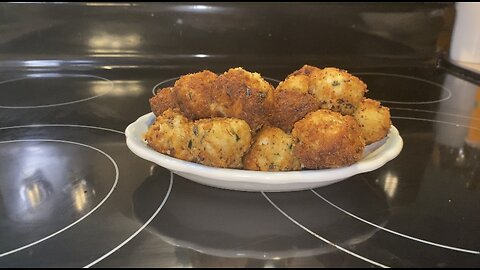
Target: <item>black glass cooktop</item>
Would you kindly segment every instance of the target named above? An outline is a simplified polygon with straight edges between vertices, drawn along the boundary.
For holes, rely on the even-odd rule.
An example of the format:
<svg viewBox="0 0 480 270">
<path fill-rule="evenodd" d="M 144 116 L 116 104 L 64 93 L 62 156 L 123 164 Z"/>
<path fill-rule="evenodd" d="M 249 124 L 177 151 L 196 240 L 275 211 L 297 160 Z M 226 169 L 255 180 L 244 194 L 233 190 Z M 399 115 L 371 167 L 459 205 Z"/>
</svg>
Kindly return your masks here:
<svg viewBox="0 0 480 270">
<path fill-rule="evenodd" d="M 480 143 L 479 86 L 439 69 L 432 68 L 394 68 L 349 70 L 364 80 L 370 86 L 368 96 L 381 100 L 391 111 L 393 124 L 398 128 L 404 141 L 404 148 L 398 157 L 375 171 L 355 176 L 334 185 L 306 191 L 283 193 L 253 193 L 229 191 L 200 185 L 173 174 L 163 168 L 134 156 L 126 146 L 123 131 L 128 124 L 149 111 L 148 99 L 157 88 L 173 83 L 170 79 L 195 70 L 93 70 L 87 73 L 4 73 L 0 87 L 1 102 L 0 153 L 0 216 L 0 265 L 5 266 L 227 266 L 357 266 L 430 267 L 459 266 L 474 267 L 480 264 L 480 247 L 478 243 L 480 220 L 477 214 L 480 209 Z M 265 69 L 261 72 L 273 82 L 280 80 L 297 66 L 290 69 Z M 223 67 L 212 66 L 212 70 L 221 71 Z"/>
<path fill-rule="evenodd" d="M 480 266 L 480 88 L 475 80 L 456 75 L 423 59 L 397 60 L 370 60 L 362 65 L 353 59 L 326 57 L 304 58 L 281 63 L 276 55 L 263 55 L 260 60 L 253 55 L 245 54 L 241 57 L 221 50 L 218 57 L 209 52 L 203 55 L 174 54 L 170 51 L 165 64 L 154 65 L 143 59 L 133 66 L 133 59 L 126 57 L 122 65 L 117 67 L 104 59 L 89 66 L 83 62 L 47 62 L 43 68 L 37 60 L 13 67 L 17 62 L 4 62 L 0 78 L 0 267 L 476 267 Z M 126 147 L 124 131 L 127 125 L 150 111 L 148 100 L 159 87 L 170 86 L 180 75 L 205 69 L 220 73 L 235 65 L 259 72 L 274 84 L 304 64 L 344 68 L 363 79 L 369 87 L 368 97 L 380 100 L 390 109 L 393 124 L 397 127 L 404 141 L 404 148 L 398 157 L 375 171 L 354 176 L 333 185 L 305 191 L 278 193 L 229 191 L 197 184 L 136 156 Z M 27 48 L 36 53 L 43 44 L 32 43 L 21 47 L 14 44 L 25 44 L 25 40 L 13 39 L 0 47 L 16 52 Z M 194 9 L 234 16 L 234 4 L 212 11 L 208 6 L 198 5 Z M 142 39 L 130 37 L 126 44 L 143 43 Z M 187 17 L 179 17 L 175 27 L 188 22 Z M 181 5 L 170 12 L 181 12 L 186 5 Z M 288 43 L 287 48 L 301 48 L 298 44 Z M 103 40 L 87 41 L 103 46 Z M 155 15 L 164 14 L 162 10 L 151 11 Z M 381 48 L 393 48 L 381 43 L 376 43 Z M 299 7 L 308 14 L 308 5 Z M 364 45 L 354 54 L 361 55 Z M 35 34 L 26 40 L 37 40 Z M 84 4 L 70 9 L 85 8 Z M 311 44 L 307 51 L 314 51 Z"/>
</svg>

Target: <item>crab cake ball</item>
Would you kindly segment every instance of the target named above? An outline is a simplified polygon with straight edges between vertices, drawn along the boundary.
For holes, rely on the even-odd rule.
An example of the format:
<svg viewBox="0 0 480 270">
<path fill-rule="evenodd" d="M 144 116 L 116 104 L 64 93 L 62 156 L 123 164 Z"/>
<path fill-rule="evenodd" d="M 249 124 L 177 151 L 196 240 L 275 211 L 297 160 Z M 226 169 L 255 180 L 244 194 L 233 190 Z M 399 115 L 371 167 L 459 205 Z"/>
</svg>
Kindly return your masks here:
<svg viewBox="0 0 480 270">
<path fill-rule="evenodd" d="M 193 123 L 177 111 L 169 109 L 156 118 L 156 120 L 149 128 L 145 136 L 145 138 L 149 146 L 161 153 L 169 155 L 182 160 L 193 161 L 194 157 L 192 154 L 192 133 Z"/>
<path fill-rule="evenodd" d="M 362 135 L 364 139 L 366 144 L 370 144 L 374 142 L 379 141 L 387 135 L 391 125 L 390 114 L 389 109 L 381 105 L 378 101 L 370 99 L 364 99 L 360 104 L 354 114 L 355 118 L 360 125 L 362 131 Z"/>
<path fill-rule="evenodd" d="M 257 73 L 252 73 L 240 68 L 233 68 L 218 77 L 216 84 L 216 89 L 219 94 L 225 93 L 229 98 L 230 102 L 226 109 L 227 116 L 230 117 L 242 119 L 247 122 L 253 131 L 256 131 L 269 121 L 266 116 L 273 101 L 273 87 Z"/>
<path fill-rule="evenodd" d="M 285 171 L 300 170 L 301 168 L 299 160 L 293 155 L 293 140 L 292 136 L 282 131 L 281 129 L 273 127 L 263 127 L 257 134 L 249 151 L 244 158 L 244 168 L 249 170 L 266 171 Z"/>
<path fill-rule="evenodd" d="M 308 113 L 316 110 L 319 108 L 319 104 L 314 96 L 308 93 L 309 87 L 309 77 L 304 74 L 299 74 L 295 75 L 291 75 L 284 81 L 280 83 L 274 92 L 274 101 L 271 107 L 270 116 L 272 125 L 280 128 L 286 132 L 290 132 L 293 127 L 294 123 L 303 118 Z"/>
<path fill-rule="evenodd" d="M 195 122 L 193 127 L 194 149 L 194 155 L 199 163 L 209 166 L 228 168 L 242 168 L 242 158 L 249 148 L 251 141 L 251 131 L 249 126 L 244 120 L 231 118 L 213 118 L 211 119 L 202 119 Z"/>
<path fill-rule="evenodd" d="M 352 115 L 362 100 L 364 95 L 367 90 L 367 85 L 358 78 L 343 70 L 340 70 L 336 68 L 325 68 L 318 72 L 314 72 L 309 75 L 311 80 L 310 91 L 316 98 L 319 103 L 321 109 L 329 109 L 340 113 L 344 115 Z"/>
<path fill-rule="evenodd" d="M 157 92 L 157 94 L 153 97 L 149 99 L 151 110 L 156 116 L 160 116 L 163 112 L 170 108 L 172 109 L 174 108 L 178 108 L 178 105 L 176 101 L 175 96 L 173 93 L 173 88 L 171 87 L 167 87 L 169 88 L 164 88 Z"/>
<path fill-rule="evenodd" d="M 210 117 L 216 115 L 211 106 L 213 102 L 214 83 L 217 78 L 216 74 L 210 71 L 204 70 L 204 71 L 182 76 L 175 82 L 174 89 L 174 93 L 179 107 L 185 116 L 191 119 L 197 119 Z"/>
<path fill-rule="evenodd" d="M 350 165 L 360 160 L 365 146 L 360 126 L 352 116 L 344 116 L 339 113 L 323 109 L 310 113 L 303 119 L 295 123 L 292 133 L 294 140 L 294 153 L 299 159 L 303 167 L 310 169 L 329 168 L 341 167 Z"/>
</svg>

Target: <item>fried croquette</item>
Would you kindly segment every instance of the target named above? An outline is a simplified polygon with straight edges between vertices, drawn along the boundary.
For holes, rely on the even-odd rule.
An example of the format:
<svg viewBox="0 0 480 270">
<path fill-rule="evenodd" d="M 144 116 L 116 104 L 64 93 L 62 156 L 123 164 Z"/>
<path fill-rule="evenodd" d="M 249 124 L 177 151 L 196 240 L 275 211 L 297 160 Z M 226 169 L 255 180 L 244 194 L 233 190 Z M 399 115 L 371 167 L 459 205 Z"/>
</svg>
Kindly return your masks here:
<svg viewBox="0 0 480 270">
<path fill-rule="evenodd" d="M 242 68 L 232 68 L 218 77 L 216 81 L 216 90 L 218 94 L 226 94 L 230 100 L 229 104 L 226 108 L 226 115 L 229 117 L 237 118 L 245 120 L 253 131 L 256 131 L 269 121 L 266 116 L 273 101 L 273 87 L 257 73 L 252 73 L 247 71 Z"/>
<path fill-rule="evenodd" d="M 196 159 L 192 154 L 192 137 L 193 123 L 176 110 L 168 109 L 161 114 L 161 115 L 157 117 L 155 121 L 149 128 L 145 136 L 145 138 L 149 146 L 161 153 L 169 155 L 182 160 L 193 161 Z"/>
<path fill-rule="evenodd" d="M 318 72 L 313 72 L 309 74 L 311 82 L 310 87 L 310 91 L 316 98 L 320 104 L 320 108 L 325 109 L 329 109 L 340 113 L 344 115 L 352 115 L 362 100 L 367 90 L 367 85 L 358 78 L 350 74 L 346 71 L 335 68 L 325 68 Z"/>
<path fill-rule="evenodd" d="M 303 167 L 310 169 L 333 168 L 351 165 L 359 160 L 362 156 L 365 145 L 361 132 L 360 126 L 353 116 L 344 116 L 339 113 L 323 109 L 310 113 L 303 119 L 295 123 L 292 133 L 294 140 L 294 155 L 299 158 Z"/>
<path fill-rule="evenodd" d="M 272 125 L 280 128 L 286 132 L 290 132 L 293 127 L 294 123 L 303 118 L 308 113 L 316 110 L 319 108 L 319 104 L 314 96 L 308 93 L 309 87 L 309 78 L 307 74 L 299 74 L 292 75 L 278 85 L 274 92 L 274 101 L 271 107 L 270 114 L 270 121 Z"/>
<path fill-rule="evenodd" d="M 199 163 L 209 166 L 228 168 L 242 168 L 242 158 L 249 148 L 251 143 L 251 130 L 246 121 L 240 119 L 230 118 L 213 118 L 211 119 L 203 119 L 195 121 L 193 125 L 193 153 Z"/>
<path fill-rule="evenodd" d="M 362 131 L 362 135 L 367 145 L 380 140 L 387 135 L 391 125 L 390 114 L 389 109 L 381 105 L 378 101 L 366 98 L 362 101 L 357 109 L 354 114 L 355 118 L 360 125 Z"/>
<path fill-rule="evenodd" d="M 292 136 L 282 131 L 281 129 L 273 127 L 263 127 L 256 135 L 250 149 L 244 158 L 244 168 L 248 170 L 267 171 L 285 171 L 300 170 L 301 168 L 299 160 L 293 155 L 293 140 Z"/>
<path fill-rule="evenodd" d="M 183 114 L 188 118 L 193 120 L 215 116 L 220 116 L 216 112 L 215 106 L 216 102 L 213 97 L 214 91 L 214 84 L 218 76 L 214 73 L 205 69 L 204 71 L 181 76 L 175 83 L 173 92 L 179 107 Z"/>
<path fill-rule="evenodd" d="M 175 96 L 173 93 L 173 87 L 166 87 L 168 88 L 164 88 L 157 92 L 157 94 L 153 97 L 149 99 L 151 110 L 156 116 L 160 116 L 163 112 L 170 108 L 173 109 L 178 107 Z"/>
</svg>

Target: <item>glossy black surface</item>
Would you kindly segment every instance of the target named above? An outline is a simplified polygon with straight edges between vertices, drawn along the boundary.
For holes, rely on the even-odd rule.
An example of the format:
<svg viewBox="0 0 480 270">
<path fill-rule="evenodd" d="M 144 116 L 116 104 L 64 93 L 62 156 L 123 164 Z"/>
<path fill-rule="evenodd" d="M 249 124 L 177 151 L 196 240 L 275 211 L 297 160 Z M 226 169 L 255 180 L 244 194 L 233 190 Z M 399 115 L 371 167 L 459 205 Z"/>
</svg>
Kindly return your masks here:
<svg viewBox="0 0 480 270">
<path fill-rule="evenodd" d="M 346 65 L 382 65 L 386 63 L 404 64 L 411 63 L 412 59 L 426 61 L 434 57 L 438 47 L 444 47 L 450 31 L 449 16 L 452 12 L 451 4 L 362 3 L 305 3 L 301 4 L 287 3 L 266 4 L 250 3 L 172 3 L 168 4 L 136 3 L 37 4 L 0 4 L 0 24 L 7 26 L 1 29 L 0 56 L 4 61 L 1 65 L 6 67 L 22 65 L 28 68 L 71 66 L 88 68 L 99 63 L 108 66 L 131 66 L 162 65 L 171 67 L 192 66 L 196 69 L 206 66 L 205 58 L 209 58 L 209 63 L 222 63 L 230 65 L 232 60 L 242 65 L 255 63 L 265 66 L 302 65 L 306 62 L 320 61 L 328 65 L 339 64 Z"/>
<path fill-rule="evenodd" d="M 0 4 L 1 22 L 11 27 L 0 30 L 0 238 L 0 267 L 129 267 L 384 267 L 479 267 L 480 262 L 480 88 L 472 78 L 434 65 L 451 8 L 450 4 L 199 4 Z M 392 120 L 404 140 L 404 148 L 398 157 L 375 171 L 355 176 L 333 185 L 306 191 L 283 193 L 251 193 L 222 190 L 194 183 L 136 156 L 127 148 L 123 132 L 127 125 L 149 111 L 148 100 L 159 83 L 170 84 L 180 75 L 205 69 L 221 73 L 230 67 L 241 66 L 260 73 L 274 83 L 306 63 L 322 67 L 331 65 L 346 69 L 363 79 L 369 86 L 368 97 L 382 100 L 390 109 Z M 403 23 L 402 33 L 384 18 Z"/>
</svg>

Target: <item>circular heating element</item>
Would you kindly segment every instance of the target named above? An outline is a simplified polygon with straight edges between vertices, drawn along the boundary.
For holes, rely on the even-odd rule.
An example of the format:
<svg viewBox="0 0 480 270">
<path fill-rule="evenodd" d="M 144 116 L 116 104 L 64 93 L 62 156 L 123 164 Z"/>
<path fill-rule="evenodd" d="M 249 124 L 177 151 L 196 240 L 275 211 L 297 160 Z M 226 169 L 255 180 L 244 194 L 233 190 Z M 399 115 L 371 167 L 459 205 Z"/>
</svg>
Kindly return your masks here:
<svg viewBox="0 0 480 270">
<path fill-rule="evenodd" d="M 151 176 L 150 165 L 138 159 L 129 153 L 124 141 L 124 132 L 104 127 L 69 124 L 39 124 L 7 127 L 0 127 L 0 240 L 0 264 L 4 266 L 59 265 L 67 265 L 75 261 L 77 266 L 95 265 L 135 238 L 149 223 L 138 223 L 130 213 L 131 205 L 128 199 L 142 181 Z M 168 197 L 172 184 L 171 180 L 166 182 L 160 181 L 152 190 L 154 194 L 152 204 L 141 210 L 152 219 L 160 212 Z M 47 254 L 57 254 L 54 262 Z M 163 170 L 166 175 L 171 175 L 167 170 Z"/>
<path fill-rule="evenodd" d="M 221 257 L 266 259 L 289 257 L 294 249 L 296 256 L 312 256 L 336 251 L 335 247 L 327 245 L 319 245 L 317 241 L 312 241 L 311 236 L 304 233 L 301 229 L 286 222 L 264 199 L 261 193 L 228 191 L 192 183 L 175 174 L 175 188 L 171 198 L 162 213 L 162 219 L 155 220 L 149 225 L 162 239 L 175 246 L 186 247 L 204 253 Z M 311 223 L 316 223 L 315 228 L 326 230 L 344 226 L 342 214 L 322 212 L 315 203 L 319 199 L 306 192 L 293 192 L 291 193 L 268 193 L 278 201 L 289 205 L 290 209 L 304 213 L 304 217 Z M 345 190 L 353 190 L 364 193 L 366 200 L 363 208 L 372 213 L 371 219 L 382 225 L 386 220 L 385 213 L 379 210 L 388 207 L 384 197 L 375 196 L 371 188 L 359 181 Z M 141 221 L 148 219 L 149 215 L 142 212 L 146 205 L 150 204 L 147 194 L 151 194 L 151 186 L 157 183 L 159 176 L 143 182 L 134 198 L 134 210 Z M 372 236 L 378 229 L 371 227 L 362 227 L 354 228 L 350 227 L 350 233 L 334 239 L 339 243 L 351 244 L 363 241 Z M 318 213 L 323 213 L 324 219 L 318 219 Z M 222 202 L 224 196 L 228 196 L 228 202 Z M 254 239 L 264 239 L 256 244 Z"/>
<path fill-rule="evenodd" d="M 106 153 L 92 146 L 69 141 L 59 140 L 30 139 L 21 140 L 0 141 L 0 196 L 4 199 L 0 208 L 1 228 L 0 258 L 4 256 L 47 239 L 72 226 L 89 215 L 106 201 L 116 185 L 118 180 L 118 168 L 114 160 Z"/>
<path fill-rule="evenodd" d="M 381 101 L 382 103 L 401 104 L 427 104 L 443 102 L 449 99 L 452 95 L 451 90 L 441 84 L 417 77 L 397 74 L 369 72 L 359 72 L 354 74 L 367 84 L 369 90 L 366 96 L 373 99 Z"/>
<path fill-rule="evenodd" d="M 11 79 L 0 82 L 0 108 L 15 109 L 21 109 L 42 108 L 66 105 L 77 103 L 93 99 L 104 95 L 113 89 L 113 82 L 107 79 L 100 77 L 91 75 L 75 74 L 64 75 L 58 74 L 35 74 L 37 75 Z"/>
</svg>

